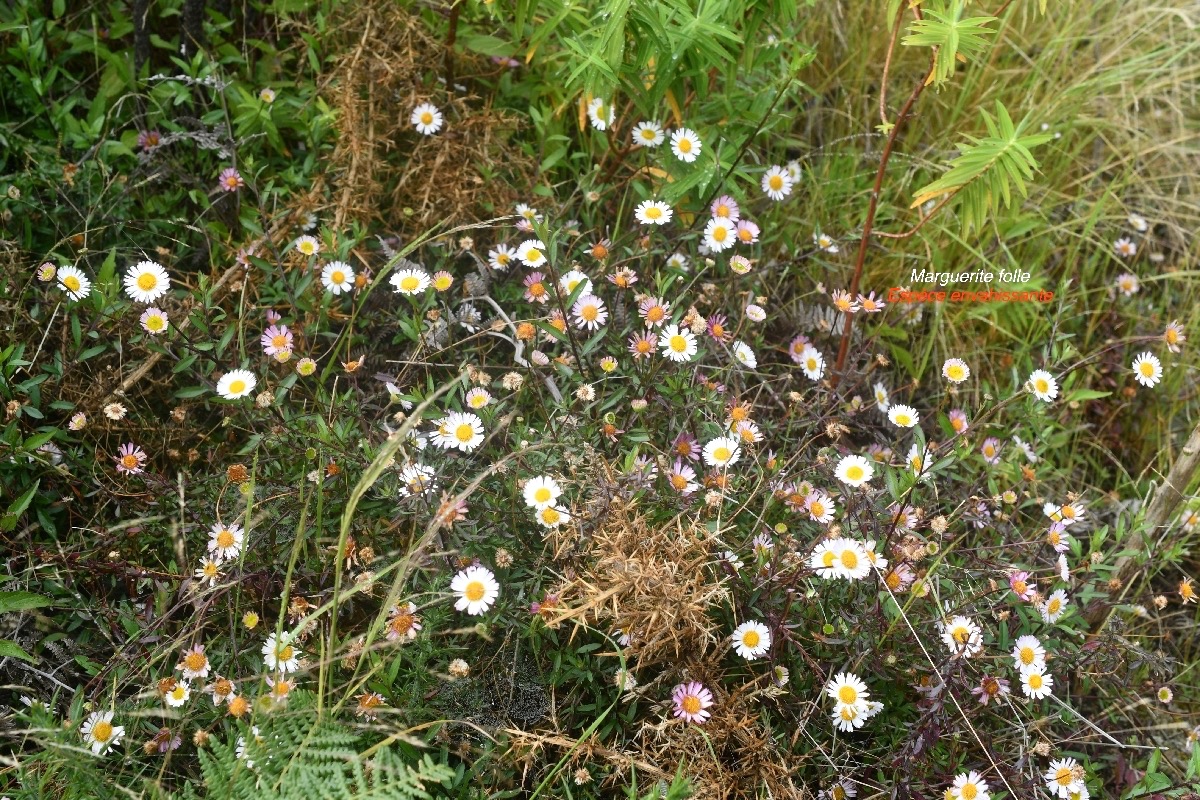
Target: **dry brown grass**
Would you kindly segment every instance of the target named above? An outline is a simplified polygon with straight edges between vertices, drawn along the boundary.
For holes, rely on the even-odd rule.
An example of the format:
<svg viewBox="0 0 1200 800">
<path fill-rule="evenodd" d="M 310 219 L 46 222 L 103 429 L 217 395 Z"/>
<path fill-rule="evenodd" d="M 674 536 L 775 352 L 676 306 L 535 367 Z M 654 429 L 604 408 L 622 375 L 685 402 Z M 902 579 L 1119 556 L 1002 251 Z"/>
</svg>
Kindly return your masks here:
<svg viewBox="0 0 1200 800">
<path fill-rule="evenodd" d="M 627 653 L 631 666 L 637 669 L 703 657 L 717 642 L 716 625 L 708 611 L 727 598 L 727 588 L 717 580 L 707 532 L 695 519 L 676 518 L 672 526 L 654 527 L 634 509 L 616 503 L 591 537 L 589 557 L 563 593 L 568 605 L 554 621 L 576 620 L 606 630 L 625 632 L 631 638 Z"/>
<path fill-rule="evenodd" d="M 490 97 L 476 95 L 472 76 L 486 75 L 500 68 L 483 59 L 455 56 L 458 91 L 441 82 L 447 44 L 433 37 L 412 8 L 384 0 L 367 0 L 345 6 L 345 19 L 329 34 L 341 53 L 321 84 L 321 93 L 338 113 L 339 140 L 329 160 L 328 186 L 313 186 L 323 199 L 311 198 L 310 206 L 333 206 L 333 230 L 344 230 L 347 223 L 382 223 L 387 230 L 398 230 L 410 225 L 422 231 L 435 223 L 464 224 L 506 212 L 536 182 L 534 161 L 509 140 L 522 124 L 515 115 L 492 108 Z M 436 136 L 418 136 L 409 123 L 411 108 L 424 101 L 434 102 L 445 115 L 445 126 Z M 483 167 L 504 179 L 489 181 Z"/>
</svg>

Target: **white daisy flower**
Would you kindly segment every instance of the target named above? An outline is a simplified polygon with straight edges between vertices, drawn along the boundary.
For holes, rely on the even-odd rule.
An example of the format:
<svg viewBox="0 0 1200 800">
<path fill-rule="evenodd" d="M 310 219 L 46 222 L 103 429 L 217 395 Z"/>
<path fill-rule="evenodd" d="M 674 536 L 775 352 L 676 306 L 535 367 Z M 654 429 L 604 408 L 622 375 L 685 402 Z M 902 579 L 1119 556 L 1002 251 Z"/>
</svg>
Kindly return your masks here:
<svg viewBox="0 0 1200 800">
<path fill-rule="evenodd" d="M 469 408 L 476 410 L 487 407 L 493 399 L 490 393 L 484 387 L 475 387 L 468 391 L 464 397 L 464 401 Z"/>
<path fill-rule="evenodd" d="M 407 295 L 416 295 L 422 293 L 429 287 L 431 280 L 429 275 L 424 270 L 410 268 L 400 270 L 394 273 L 389 280 L 395 292 Z"/>
<path fill-rule="evenodd" d="M 189 698 L 191 693 L 189 684 L 185 681 L 180 681 L 175 683 L 174 687 L 165 693 L 164 700 L 167 706 L 174 708 L 179 708 L 186 704 Z"/>
<path fill-rule="evenodd" d="M 72 266 L 63 266 L 57 270 L 57 283 L 67 294 L 72 301 L 78 301 L 84 299 L 90 294 L 91 282 L 82 271 Z"/>
<path fill-rule="evenodd" d="M 281 673 L 296 672 L 299 668 L 299 661 L 300 651 L 293 643 L 293 633 L 286 631 L 281 631 L 278 635 L 274 632 L 270 633 L 261 649 L 265 666 L 268 670 L 277 671 Z"/>
<path fill-rule="evenodd" d="M 401 489 L 405 496 L 416 496 L 424 493 L 434 488 L 436 471 L 428 465 L 414 462 L 403 467 L 400 473 Z"/>
<path fill-rule="evenodd" d="M 443 115 L 437 107 L 429 103 L 422 103 L 413 110 L 410 118 L 410 122 L 420 134 L 428 136 L 437 133 L 443 125 Z"/>
<path fill-rule="evenodd" d="M 910 406 L 902 404 L 896 404 L 889 407 L 888 414 L 888 418 L 894 425 L 904 428 L 911 428 L 917 425 L 919 421 L 919 416 L 916 410 Z"/>
<path fill-rule="evenodd" d="M 1128 217 L 1128 222 L 1137 232 L 1144 233 L 1148 230 L 1149 224 L 1145 218 L 1136 214 L 1130 214 Z"/>
<path fill-rule="evenodd" d="M 814 381 L 819 381 L 823 376 L 825 364 L 822 354 L 816 348 L 811 345 L 806 345 L 801 353 L 799 362 L 806 377 Z"/>
<path fill-rule="evenodd" d="M 1069 757 L 1064 759 L 1052 760 L 1047 771 L 1042 775 L 1051 794 L 1061 798 L 1069 798 L 1081 790 L 1085 790 L 1083 778 L 1085 774 L 1082 768 L 1075 759 Z"/>
<path fill-rule="evenodd" d="M 211 527 L 208 548 L 209 553 L 222 562 L 238 558 L 242 551 L 245 535 L 241 527 L 235 524 L 227 526 L 217 522 Z"/>
<path fill-rule="evenodd" d="M 1047 402 L 1053 401 L 1058 395 L 1058 385 L 1055 379 L 1049 372 L 1040 369 L 1032 372 L 1026 384 L 1038 399 Z"/>
<path fill-rule="evenodd" d="M 981 652 L 983 648 L 982 632 L 978 625 L 964 616 L 956 616 L 947 622 L 939 623 L 941 639 L 945 643 L 953 658 L 964 657 L 971 657 Z"/>
<path fill-rule="evenodd" d="M 733 247 L 737 240 L 736 231 L 736 224 L 726 217 L 713 217 L 708 222 L 704 230 L 704 243 L 712 252 L 719 252 Z"/>
<path fill-rule="evenodd" d="M 608 313 L 604 303 L 599 297 L 591 294 L 585 294 L 576 301 L 572 308 L 572 313 L 577 327 L 588 330 L 593 331 L 604 325 L 608 317 Z"/>
<path fill-rule="evenodd" d="M 677 158 L 687 163 L 694 163 L 702 149 L 702 142 L 694 131 L 687 128 L 679 128 L 671 134 L 671 150 Z"/>
<path fill-rule="evenodd" d="M 1024 694 L 1032 699 L 1042 699 L 1052 694 L 1053 678 L 1046 671 L 1045 666 L 1035 666 L 1020 670 L 1020 677 Z"/>
<path fill-rule="evenodd" d="M 848 538 L 840 538 L 833 541 L 830 548 L 834 559 L 832 564 L 834 576 L 848 580 L 862 580 L 870 574 L 871 568 L 871 559 L 864 545 L 859 541 Z"/>
<path fill-rule="evenodd" d="M 129 268 L 126 272 L 124 278 L 124 283 L 126 294 L 135 301 L 143 303 L 151 303 L 166 294 L 170 287 L 170 280 L 164 268 L 160 265 L 151 261 L 142 261 Z"/>
<path fill-rule="evenodd" d="M 455 575 L 451 582 L 450 588 L 457 596 L 455 604 L 456 610 L 465 611 L 470 615 L 480 615 L 487 611 L 495 602 L 499 594 L 500 586 L 492 572 L 484 567 L 471 566 Z"/>
<path fill-rule="evenodd" d="M 945 378 L 951 382 L 956 384 L 961 383 L 967 380 L 971 374 L 969 366 L 962 360 L 957 358 L 952 358 L 945 361 L 942 369 L 942 373 Z"/>
<path fill-rule="evenodd" d="M 321 280 L 326 290 L 335 295 L 339 295 L 343 292 L 348 292 L 353 288 L 355 275 L 353 269 L 343 261 L 333 261 L 322 267 Z"/>
<path fill-rule="evenodd" d="M 1015 640 L 1012 654 L 1015 668 L 1019 670 L 1036 666 L 1045 666 L 1046 651 L 1038 638 L 1031 635 L 1024 635 Z"/>
<path fill-rule="evenodd" d="M 545 527 L 550 528 L 555 528 L 570 521 L 571 515 L 564 509 L 556 505 L 550 505 L 536 510 L 535 516 L 538 522 Z"/>
<path fill-rule="evenodd" d="M 91 749 L 94 755 L 102 755 L 117 745 L 124 736 L 124 727 L 111 724 L 115 713 L 111 711 L 95 711 L 88 716 L 80 730 L 82 736 Z"/>
<path fill-rule="evenodd" d="M 675 362 L 686 362 L 695 356 L 698 351 L 698 345 L 695 335 L 687 328 L 682 329 L 676 324 L 670 324 L 664 329 L 659 339 L 660 347 L 664 356 Z"/>
<path fill-rule="evenodd" d="M 635 208 L 635 218 L 643 224 L 664 225 L 672 219 L 673 212 L 670 206 L 664 202 L 660 201 L 645 200 Z"/>
<path fill-rule="evenodd" d="M 749 369 L 753 369 L 757 367 L 757 358 L 753 351 L 748 345 L 741 341 L 735 341 L 731 346 L 731 350 L 735 358 L 745 367 Z"/>
<path fill-rule="evenodd" d="M 1136 255 L 1138 249 L 1136 243 L 1126 237 L 1121 237 L 1114 244 L 1114 249 L 1119 257 L 1126 258 L 1130 258 Z"/>
<path fill-rule="evenodd" d="M 824 233 L 814 232 L 812 236 L 814 244 L 819 248 L 831 254 L 837 254 L 840 249 L 833 238 Z"/>
<path fill-rule="evenodd" d="M 525 264 L 530 267 L 538 266 L 546 261 L 545 244 L 539 240 L 533 239 L 522 242 L 518 247 L 516 253 L 517 258 Z"/>
<path fill-rule="evenodd" d="M 527 505 L 536 509 L 544 508 L 555 504 L 562 493 L 562 489 L 554 479 L 548 476 L 537 476 L 527 481 L 523 490 L 523 496 Z"/>
<path fill-rule="evenodd" d="M 615 113 L 612 107 L 600 98 L 594 98 L 587 104 L 587 114 L 593 127 L 600 131 L 605 131 L 613 122 L 615 117 Z"/>
<path fill-rule="evenodd" d="M 873 466 L 869 460 L 859 455 L 847 455 L 840 460 L 835 470 L 835 476 L 842 482 L 853 487 L 859 487 L 869 482 L 873 476 Z"/>
<path fill-rule="evenodd" d="M 257 380 L 253 373 L 244 369 L 235 369 L 224 374 L 217 383 L 216 392 L 226 400 L 234 400 L 248 395 L 256 388 Z"/>
<path fill-rule="evenodd" d="M 731 637 L 735 651 L 745 659 L 752 660 L 766 654 L 770 648 L 772 641 L 769 628 L 761 622 L 755 621 L 745 621 L 735 629 Z"/>
<path fill-rule="evenodd" d="M 665 135 L 661 126 L 652 121 L 645 121 L 637 123 L 632 132 L 632 138 L 634 145 L 649 148 L 655 148 L 662 144 L 665 139 Z"/>
<path fill-rule="evenodd" d="M 488 262 L 492 269 L 502 272 L 507 271 L 510 266 L 513 259 L 517 257 L 517 251 L 505 244 L 497 244 L 494 248 L 488 251 Z"/>
<path fill-rule="evenodd" d="M 1136 275 L 1129 273 L 1123 273 L 1117 276 L 1116 283 L 1117 288 L 1125 297 L 1131 297 L 1140 290 L 1140 281 Z"/>
<path fill-rule="evenodd" d="M 740 459 L 740 445 L 737 439 L 730 437 L 717 437 L 704 445 L 702 453 L 704 462 L 709 465 L 724 468 L 730 467 Z"/>
<path fill-rule="evenodd" d="M 886 413 L 890 407 L 889 393 L 881 381 L 874 384 L 873 391 L 876 404 L 879 410 Z"/>
<path fill-rule="evenodd" d="M 1132 364 L 1137 382 L 1147 387 L 1153 387 L 1160 381 L 1163 372 L 1160 360 L 1150 352 L 1143 352 L 1136 357 Z"/>
<path fill-rule="evenodd" d="M 592 294 L 592 283 L 586 274 L 578 270 L 573 269 L 561 276 L 559 280 L 559 286 L 563 293 L 564 299 L 570 296 L 581 284 L 583 287 L 581 295 Z"/>
<path fill-rule="evenodd" d="M 297 238 L 294 244 L 296 250 L 307 256 L 313 256 L 320 252 L 320 242 L 314 237 L 310 235 L 304 235 Z"/>
<path fill-rule="evenodd" d="M 766 319 L 767 315 L 766 311 L 760 306 L 756 304 L 748 304 L 745 308 L 745 314 L 747 318 L 756 323 L 762 322 Z"/>
<path fill-rule="evenodd" d="M 950 797 L 954 800 L 990 800 L 989 787 L 978 772 L 974 771 L 957 775 L 950 789 Z"/>
<path fill-rule="evenodd" d="M 1047 599 L 1039 605 L 1038 609 L 1044 621 L 1048 624 L 1054 624 L 1063 616 L 1069 604 L 1069 600 L 1066 591 L 1061 589 L 1053 591 Z"/>
<path fill-rule="evenodd" d="M 482 421 L 477 415 L 467 412 L 452 412 L 439 422 L 439 430 L 434 442 L 446 449 L 458 449 L 463 452 L 470 452 L 475 449 L 484 441 L 484 430 Z"/>
<path fill-rule="evenodd" d="M 779 166 L 772 166 L 763 176 L 761 182 L 762 189 L 772 200 L 781 201 L 792 192 L 793 184 L 791 176 L 785 169 Z"/>
</svg>

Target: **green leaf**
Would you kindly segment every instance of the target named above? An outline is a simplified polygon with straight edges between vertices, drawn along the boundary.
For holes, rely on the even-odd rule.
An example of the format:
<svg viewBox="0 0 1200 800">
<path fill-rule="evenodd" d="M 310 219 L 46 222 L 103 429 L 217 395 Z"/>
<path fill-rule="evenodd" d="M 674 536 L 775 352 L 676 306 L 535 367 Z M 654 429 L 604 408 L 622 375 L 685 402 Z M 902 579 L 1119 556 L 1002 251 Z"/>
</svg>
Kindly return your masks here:
<svg viewBox="0 0 1200 800">
<path fill-rule="evenodd" d="M 0 639 L 0 657 L 9 658 L 15 658 L 26 661 L 31 663 L 35 663 L 36 659 L 13 641 L 5 639 Z"/>
<path fill-rule="evenodd" d="M 7 613 L 43 607 L 50 605 L 52 601 L 48 598 L 30 592 L 20 591 L 6 591 L 0 593 L 0 613 Z"/>
<path fill-rule="evenodd" d="M 987 26 L 996 21 L 996 17 L 988 16 L 961 18 L 965 8 L 965 0 L 952 0 L 948 9 L 941 11 L 926 6 L 923 19 L 916 20 L 909 26 L 910 34 L 901 41 L 908 46 L 924 46 L 935 48 L 935 60 L 932 81 L 940 85 L 953 76 L 958 58 L 983 55 L 989 45 L 987 37 L 996 33 Z"/>
<path fill-rule="evenodd" d="M 1103 391 L 1088 389 L 1077 389 L 1066 395 L 1065 400 L 1067 403 L 1073 402 L 1099 399 L 1110 396 L 1112 392 Z"/>
</svg>

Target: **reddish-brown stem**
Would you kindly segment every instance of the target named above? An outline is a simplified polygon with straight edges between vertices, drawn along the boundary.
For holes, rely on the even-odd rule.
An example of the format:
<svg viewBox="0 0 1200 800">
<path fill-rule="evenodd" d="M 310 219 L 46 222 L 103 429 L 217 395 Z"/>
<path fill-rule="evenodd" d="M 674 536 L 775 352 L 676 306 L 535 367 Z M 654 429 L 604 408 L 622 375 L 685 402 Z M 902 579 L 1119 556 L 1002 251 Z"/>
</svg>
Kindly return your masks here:
<svg viewBox="0 0 1200 800">
<path fill-rule="evenodd" d="M 900 131 L 912 108 L 926 86 L 933 68 L 931 65 L 929 73 L 920 80 L 901 109 L 891 130 L 881 155 L 879 165 L 870 197 L 867 214 L 859 246 L 849 292 L 852 297 L 857 295 L 864 266 L 887 165 Z M 831 380 L 831 386 L 836 388 L 841 378 L 849 348 L 854 319 L 854 314 L 846 314 L 843 332 Z"/>
</svg>

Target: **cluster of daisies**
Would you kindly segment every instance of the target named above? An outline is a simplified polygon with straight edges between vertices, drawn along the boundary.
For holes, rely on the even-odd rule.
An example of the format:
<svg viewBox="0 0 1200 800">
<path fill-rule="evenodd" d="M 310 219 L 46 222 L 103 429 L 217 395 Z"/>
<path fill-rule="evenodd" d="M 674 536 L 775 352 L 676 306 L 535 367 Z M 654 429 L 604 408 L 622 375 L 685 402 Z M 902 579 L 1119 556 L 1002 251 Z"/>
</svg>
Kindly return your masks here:
<svg viewBox="0 0 1200 800">
<path fill-rule="evenodd" d="M 870 719 L 883 710 L 883 704 L 870 699 L 870 692 L 860 677 L 850 672 L 839 672 L 825 684 L 825 692 L 833 700 L 835 705 L 832 714 L 833 723 L 838 730 L 844 732 L 851 732 L 860 728 Z"/>
</svg>

